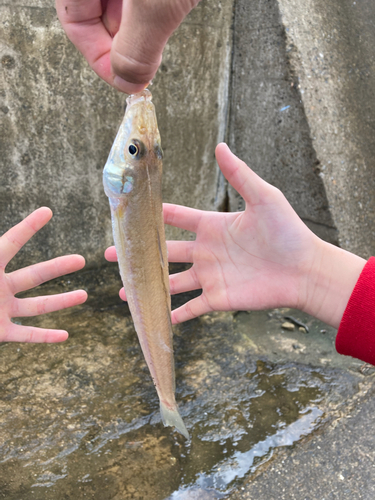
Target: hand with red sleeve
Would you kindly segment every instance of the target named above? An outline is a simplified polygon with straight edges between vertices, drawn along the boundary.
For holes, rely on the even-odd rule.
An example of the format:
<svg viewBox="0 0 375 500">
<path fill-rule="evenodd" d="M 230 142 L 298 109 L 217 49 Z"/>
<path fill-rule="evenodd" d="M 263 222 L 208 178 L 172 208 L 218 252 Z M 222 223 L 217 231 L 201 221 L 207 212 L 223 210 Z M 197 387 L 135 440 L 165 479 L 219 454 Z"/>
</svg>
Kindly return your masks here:
<svg viewBox="0 0 375 500">
<path fill-rule="evenodd" d="M 168 258 L 170 262 L 184 262 L 193 264 L 186 272 L 170 275 L 170 288 L 172 294 L 201 289 L 201 294 L 172 312 L 172 323 L 179 323 L 212 311 L 256 310 L 281 307 L 290 307 L 302 310 L 333 326 L 338 327 L 352 291 L 365 264 L 365 260 L 349 252 L 323 241 L 308 229 L 279 190 L 263 180 L 242 161 L 233 154 L 225 144 L 219 144 L 216 149 L 216 158 L 223 175 L 245 200 L 247 208 L 242 212 L 209 212 L 171 204 L 164 204 L 164 219 L 166 223 L 196 233 L 195 241 L 168 241 Z M 104 254 L 109 261 L 116 261 L 115 247 L 110 247 Z M 123 288 L 119 296 L 126 299 Z"/>
</svg>

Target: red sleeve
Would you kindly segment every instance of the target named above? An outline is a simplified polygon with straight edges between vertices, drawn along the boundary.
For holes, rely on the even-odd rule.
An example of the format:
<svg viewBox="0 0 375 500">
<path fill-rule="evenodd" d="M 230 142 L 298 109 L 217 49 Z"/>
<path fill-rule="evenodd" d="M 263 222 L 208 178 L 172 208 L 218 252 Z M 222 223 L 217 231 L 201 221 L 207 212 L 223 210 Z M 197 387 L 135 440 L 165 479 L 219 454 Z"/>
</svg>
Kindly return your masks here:
<svg viewBox="0 0 375 500">
<path fill-rule="evenodd" d="M 340 324 L 336 339 L 336 348 L 339 353 L 357 358 L 371 364 L 375 365 L 375 257 L 371 257 L 368 261 L 363 269 L 351 295 Z"/>
</svg>

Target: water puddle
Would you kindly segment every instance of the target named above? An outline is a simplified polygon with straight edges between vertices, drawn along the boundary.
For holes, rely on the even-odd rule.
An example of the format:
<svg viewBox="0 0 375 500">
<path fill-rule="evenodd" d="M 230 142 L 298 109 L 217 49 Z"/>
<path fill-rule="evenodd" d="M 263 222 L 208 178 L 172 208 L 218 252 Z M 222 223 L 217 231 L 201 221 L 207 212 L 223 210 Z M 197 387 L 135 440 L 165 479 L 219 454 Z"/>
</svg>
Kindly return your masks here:
<svg viewBox="0 0 375 500">
<path fill-rule="evenodd" d="M 301 416 L 297 421 L 279 430 L 274 434 L 255 444 L 250 450 L 242 452 L 238 451 L 233 453 L 229 458 L 223 460 L 213 467 L 209 474 L 205 473 L 199 474 L 197 480 L 188 487 L 184 486 L 170 496 L 168 500 L 182 500 L 197 497 L 198 493 L 205 492 L 211 498 L 219 499 L 227 497 L 226 493 L 233 490 L 234 487 L 239 484 L 239 480 L 245 477 L 250 473 L 256 471 L 257 467 L 271 458 L 274 450 L 279 447 L 292 445 L 303 437 L 311 433 L 319 422 L 323 412 L 316 407 L 308 409 L 306 414 Z"/>
<path fill-rule="evenodd" d="M 292 445 L 313 431 L 324 418 L 325 401 L 335 397 L 342 381 L 339 373 L 284 359 L 280 364 L 258 354 L 254 348 L 254 325 L 243 320 L 238 329 L 231 313 L 215 314 L 175 327 L 177 395 L 181 414 L 192 437 L 188 443 L 178 433 L 161 425 L 158 401 L 130 319 L 124 305 L 100 307 L 91 305 L 35 319 L 34 325 L 65 326 L 72 333 L 68 341 L 60 345 L 37 345 L 5 344 L 0 347 L 0 491 L 7 500 L 34 499 L 39 500 L 75 498 L 126 500 L 131 499 L 174 500 L 226 498 L 272 456 L 275 449 Z M 271 321 L 264 312 L 263 324 Z"/>
</svg>

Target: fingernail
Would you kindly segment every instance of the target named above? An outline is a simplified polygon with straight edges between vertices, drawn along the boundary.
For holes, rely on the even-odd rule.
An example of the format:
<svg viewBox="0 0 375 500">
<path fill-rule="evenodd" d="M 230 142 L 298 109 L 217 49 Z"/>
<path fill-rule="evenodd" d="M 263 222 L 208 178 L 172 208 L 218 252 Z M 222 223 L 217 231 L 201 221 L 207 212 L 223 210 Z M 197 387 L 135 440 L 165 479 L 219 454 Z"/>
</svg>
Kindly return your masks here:
<svg viewBox="0 0 375 500">
<path fill-rule="evenodd" d="M 149 83 L 138 84 L 134 83 L 128 82 L 120 77 L 119 76 L 115 76 L 113 82 L 114 86 L 120 91 L 129 94 L 134 94 L 142 91 L 143 90 L 147 87 Z"/>
</svg>

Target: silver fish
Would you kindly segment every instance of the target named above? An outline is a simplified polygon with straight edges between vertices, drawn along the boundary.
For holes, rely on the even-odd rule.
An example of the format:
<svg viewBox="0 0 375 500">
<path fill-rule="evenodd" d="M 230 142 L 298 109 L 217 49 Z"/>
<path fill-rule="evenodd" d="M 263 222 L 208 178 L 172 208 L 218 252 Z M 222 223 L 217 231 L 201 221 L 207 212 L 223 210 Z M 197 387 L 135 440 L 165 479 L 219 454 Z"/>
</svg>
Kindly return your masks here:
<svg viewBox="0 0 375 500">
<path fill-rule="evenodd" d="M 120 272 L 136 331 L 160 401 L 160 410 L 164 426 L 173 426 L 188 439 L 189 434 L 179 414 L 175 398 L 175 381 L 173 347 L 173 335 L 171 321 L 171 302 L 169 288 L 168 262 L 162 208 L 161 182 L 162 176 L 162 152 L 154 105 L 151 100 L 151 92 L 147 89 L 128 98 L 126 111 L 103 172 L 103 181 L 105 192 L 109 199 L 111 210 L 113 234 L 117 253 Z"/>
</svg>

